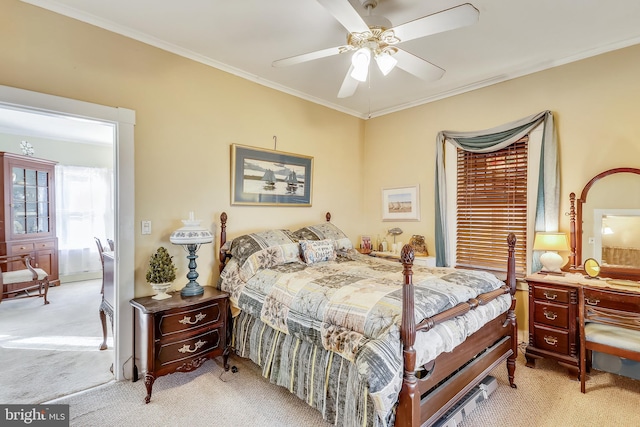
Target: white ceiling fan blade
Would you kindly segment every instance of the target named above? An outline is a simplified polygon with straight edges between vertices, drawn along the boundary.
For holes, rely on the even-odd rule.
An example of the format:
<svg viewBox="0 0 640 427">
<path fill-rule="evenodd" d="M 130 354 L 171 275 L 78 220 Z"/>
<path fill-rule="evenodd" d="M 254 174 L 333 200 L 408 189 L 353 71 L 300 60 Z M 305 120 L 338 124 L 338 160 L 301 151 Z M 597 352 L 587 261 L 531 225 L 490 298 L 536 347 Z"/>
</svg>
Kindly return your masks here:
<svg viewBox="0 0 640 427">
<path fill-rule="evenodd" d="M 402 69 L 417 77 L 427 81 L 432 81 L 440 79 L 444 75 L 445 70 L 427 61 L 401 49 L 399 49 L 394 55 L 398 61 L 397 66 Z"/>
<path fill-rule="evenodd" d="M 273 67 L 283 67 L 297 64 L 301 63 L 330 56 L 339 54 L 341 47 L 334 47 L 325 49 L 308 53 L 298 55 L 274 61 L 272 64 Z"/>
<path fill-rule="evenodd" d="M 479 17 L 479 12 L 475 7 L 468 3 L 426 16 L 392 28 L 396 36 L 402 42 L 435 34 L 462 27 L 471 25 L 477 22 Z"/>
<path fill-rule="evenodd" d="M 323 7 L 329 11 L 329 13 L 347 29 L 349 33 L 358 32 L 360 33 L 369 31 L 369 28 L 362 18 L 347 0 L 317 0 Z"/>
<path fill-rule="evenodd" d="M 355 92 L 358 86 L 359 82 L 355 79 L 350 76 L 354 68 L 352 64 L 346 74 L 345 78 L 340 89 L 338 93 L 338 98 L 346 98 L 352 96 Z"/>
</svg>

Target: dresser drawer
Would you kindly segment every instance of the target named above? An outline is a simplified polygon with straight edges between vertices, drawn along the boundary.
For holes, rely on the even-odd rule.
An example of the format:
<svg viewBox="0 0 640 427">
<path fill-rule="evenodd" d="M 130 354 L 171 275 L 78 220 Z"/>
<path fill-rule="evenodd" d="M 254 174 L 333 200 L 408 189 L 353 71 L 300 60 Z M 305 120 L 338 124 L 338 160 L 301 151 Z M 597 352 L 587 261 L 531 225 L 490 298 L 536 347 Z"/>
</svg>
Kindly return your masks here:
<svg viewBox="0 0 640 427">
<path fill-rule="evenodd" d="M 559 354 L 569 354 L 569 331 L 560 329 L 550 328 L 538 325 L 534 325 L 534 343 L 535 347 Z"/>
<path fill-rule="evenodd" d="M 161 316 L 158 329 L 159 337 L 170 335 L 175 333 L 187 331 L 191 329 L 196 329 L 208 325 L 213 325 L 221 320 L 224 307 L 220 304 L 225 304 L 225 300 L 215 300 L 198 306 L 177 312 L 169 312 Z"/>
<path fill-rule="evenodd" d="M 637 297 L 631 298 L 619 292 L 612 292 L 605 290 L 599 290 L 588 288 L 584 288 L 583 293 L 584 291 L 585 305 L 594 307 L 614 309 L 616 310 L 640 313 L 640 298 Z"/>
<path fill-rule="evenodd" d="M 184 363 L 186 360 L 200 356 L 211 352 L 220 347 L 222 337 L 224 332 L 222 326 L 205 332 L 192 337 L 175 341 L 167 342 L 160 341 L 156 354 L 157 359 L 156 363 L 157 367 L 161 367 L 178 362 Z"/>
<path fill-rule="evenodd" d="M 536 285 L 534 288 L 534 298 L 538 300 L 551 301 L 558 303 L 569 303 L 570 299 L 570 291 L 565 289 Z"/>
<path fill-rule="evenodd" d="M 569 309 L 568 305 L 558 304 L 540 301 L 534 301 L 534 322 L 556 327 L 567 329 L 569 328 L 569 321 L 568 323 L 569 315 Z"/>
</svg>

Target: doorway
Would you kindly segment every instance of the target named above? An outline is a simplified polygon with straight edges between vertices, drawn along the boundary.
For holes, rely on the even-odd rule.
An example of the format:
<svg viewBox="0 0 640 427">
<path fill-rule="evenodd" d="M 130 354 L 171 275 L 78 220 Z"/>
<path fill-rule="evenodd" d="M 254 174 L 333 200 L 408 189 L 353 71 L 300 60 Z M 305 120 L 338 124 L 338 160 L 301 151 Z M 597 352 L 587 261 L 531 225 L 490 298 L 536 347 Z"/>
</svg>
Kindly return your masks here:
<svg viewBox="0 0 640 427">
<path fill-rule="evenodd" d="M 124 108 L 111 107 L 4 86 L 0 86 L 0 108 L 11 108 L 52 117 L 64 117 L 80 121 L 85 120 L 108 124 L 113 128 L 114 202 L 114 238 L 117 243 L 115 269 L 116 280 L 114 306 L 114 376 L 117 381 L 123 379 L 125 370 L 130 372 L 132 349 L 132 315 L 128 301 L 134 297 L 134 142 L 135 112 Z"/>
</svg>

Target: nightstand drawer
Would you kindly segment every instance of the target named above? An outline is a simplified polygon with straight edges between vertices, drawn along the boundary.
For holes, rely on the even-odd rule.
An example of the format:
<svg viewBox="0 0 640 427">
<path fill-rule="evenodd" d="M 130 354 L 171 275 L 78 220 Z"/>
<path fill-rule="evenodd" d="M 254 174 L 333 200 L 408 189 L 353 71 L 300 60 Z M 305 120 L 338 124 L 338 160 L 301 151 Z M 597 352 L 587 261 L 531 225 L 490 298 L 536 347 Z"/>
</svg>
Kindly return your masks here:
<svg viewBox="0 0 640 427">
<path fill-rule="evenodd" d="M 534 298 L 538 300 L 552 301 L 558 303 L 569 303 L 570 299 L 568 290 L 552 287 L 548 287 L 536 285 L 534 289 Z"/>
<path fill-rule="evenodd" d="M 556 327 L 567 329 L 569 328 L 568 319 L 568 314 L 569 308 L 567 305 L 550 303 L 549 302 L 535 301 L 534 316 L 534 322 Z"/>
<path fill-rule="evenodd" d="M 565 330 L 549 328 L 543 326 L 535 325 L 534 328 L 534 343 L 535 347 L 559 354 L 569 354 L 569 332 Z"/>
<path fill-rule="evenodd" d="M 212 301 L 197 307 L 175 313 L 167 313 L 160 318 L 158 331 L 160 337 L 170 335 L 179 332 L 184 332 L 192 329 L 196 329 L 208 325 L 213 325 L 221 320 L 222 309 L 220 301 Z"/>
<path fill-rule="evenodd" d="M 177 362 L 183 362 L 188 359 L 197 357 L 210 352 L 216 349 L 220 346 L 222 334 L 223 334 L 222 328 L 217 328 L 187 339 L 180 340 L 175 342 L 163 343 L 158 344 L 159 348 L 157 352 L 157 360 L 158 366 L 162 367 Z"/>
</svg>

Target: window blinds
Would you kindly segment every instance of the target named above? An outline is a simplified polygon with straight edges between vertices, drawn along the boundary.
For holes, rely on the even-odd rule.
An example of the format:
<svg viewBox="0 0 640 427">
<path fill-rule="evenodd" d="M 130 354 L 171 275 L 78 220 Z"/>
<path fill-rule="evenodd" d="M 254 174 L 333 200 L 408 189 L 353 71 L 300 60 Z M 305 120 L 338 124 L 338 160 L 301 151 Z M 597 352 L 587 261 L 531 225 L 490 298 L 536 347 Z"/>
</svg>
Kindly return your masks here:
<svg viewBox="0 0 640 427">
<path fill-rule="evenodd" d="M 506 238 L 510 231 L 517 236 L 516 252 L 516 273 L 524 276 L 526 267 L 527 189 L 527 169 L 528 135 L 517 142 L 501 150 L 488 153 L 475 153 L 457 149 L 457 228 L 456 267 L 482 269 L 494 272 L 506 272 L 508 252 Z"/>
</svg>

